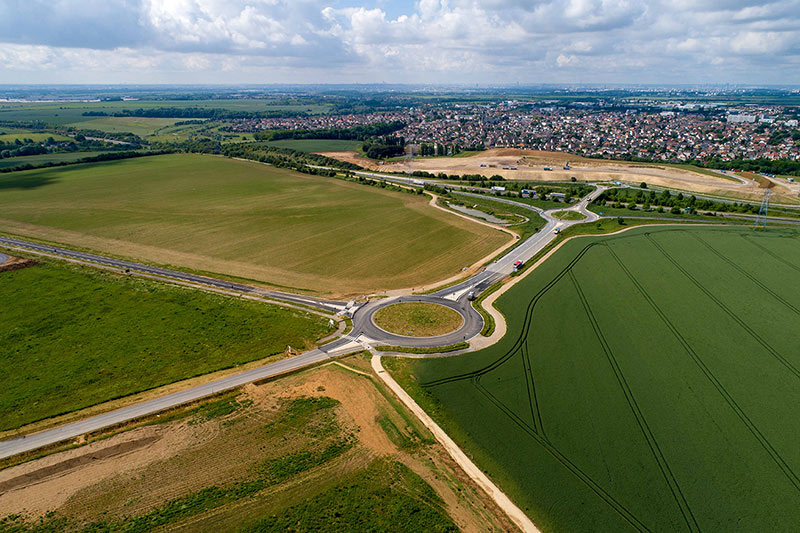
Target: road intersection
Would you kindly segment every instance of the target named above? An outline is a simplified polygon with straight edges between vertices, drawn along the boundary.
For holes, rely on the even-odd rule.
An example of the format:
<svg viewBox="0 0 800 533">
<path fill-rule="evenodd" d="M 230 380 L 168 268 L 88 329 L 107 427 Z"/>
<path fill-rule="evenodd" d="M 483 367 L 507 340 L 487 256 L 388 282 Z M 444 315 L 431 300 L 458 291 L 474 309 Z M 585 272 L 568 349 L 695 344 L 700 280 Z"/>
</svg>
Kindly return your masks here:
<svg viewBox="0 0 800 533">
<path fill-rule="evenodd" d="M 513 272 L 517 261 L 527 262 L 557 237 L 556 229 L 561 229 L 577 223 L 596 220 L 598 216 L 587 209 L 588 204 L 603 191 L 599 188 L 569 209 L 582 213 L 587 218 L 580 221 L 559 220 L 549 211 L 503 198 L 492 199 L 530 209 L 543 217 L 546 223 L 542 230 L 519 244 L 507 254 L 488 265 L 482 271 L 462 282 L 427 295 L 408 295 L 377 300 L 359 306 L 351 302 L 330 301 L 264 289 L 230 281 L 38 243 L 7 237 L 0 237 L 0 244 L 4 247 L 143 276 L 248 296 L 256 296 L 312 308 L 327 313 L 352 316 L 353 326 L 350 332 L 318 348 L 287 359 L 229 376 L 175 393 L 32 434 L 0 441 L 0 459 L 44 447 L 91 432 L 117 425 L 194 401 L 253 382 L 301 369 L 347 353 L 372 348 L 377 345 L 395 345 L 411 347 L 431 347 L 444 346 L 471 339 L 480 333 L 484 323 L 481 315 L 474 309 L 468 296 L 471 291 L 476 295 Z M 388 305 L 410 301 L 442 304 L 457 311 L 465 318 L 460 329 L 446 335 L 435 337 L 407 337 L 390 333 L 377 327 L 372 318 L 377 310 Z"/>
</svg>

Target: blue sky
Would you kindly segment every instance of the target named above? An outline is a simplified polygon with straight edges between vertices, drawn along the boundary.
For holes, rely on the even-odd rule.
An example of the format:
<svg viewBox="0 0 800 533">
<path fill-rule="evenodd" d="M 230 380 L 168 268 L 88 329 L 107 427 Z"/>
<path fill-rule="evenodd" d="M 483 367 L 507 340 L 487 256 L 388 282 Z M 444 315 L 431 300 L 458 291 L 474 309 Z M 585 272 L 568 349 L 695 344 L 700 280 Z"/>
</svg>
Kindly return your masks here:
<svg viewBox="0 0 800 533">
<path fill-rule="evenodd" d="M 745 0 L 375 0 L 360 2 L 353 0 L 1 0 L 0 5 L 0 83 L 463 83 L 467 84 L 554 83 L 681 83 L 800 84 L 800 0 L 753 1 Z"/>
</svg>

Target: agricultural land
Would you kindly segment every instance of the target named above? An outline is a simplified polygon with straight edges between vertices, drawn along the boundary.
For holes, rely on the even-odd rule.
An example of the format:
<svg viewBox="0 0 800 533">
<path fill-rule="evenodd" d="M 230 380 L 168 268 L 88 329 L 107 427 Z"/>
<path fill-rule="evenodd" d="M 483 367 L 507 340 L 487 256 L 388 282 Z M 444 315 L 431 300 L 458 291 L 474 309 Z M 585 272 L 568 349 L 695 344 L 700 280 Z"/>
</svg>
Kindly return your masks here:
<svg viewBox="0 0 800 533">
<path fill-rule="evenodd" d="M 507 241 L 508 235 L 430 207 L 425 196 L 368 187 L 332 178 L 310 175 L 256 163 L 203 155 L 165 155 L 86 165 L 26 171 L 0 176 L 0 221 L 5 232 L 45 239 L 132 258 L 251 279 L 283 287 L 309 290 L 328 295 L 369 293 L 376 290 L 418 286 L 448 277 L 481 259 Z"/>
<path fill-rule="evenodd" d="M 0 306 L 0 343 L 3 347 L 3 366 L 14 370 L 0 375 L 0 431 L 14 429 L 27 424 L 189 378 L 258 360 L 282 358 L 288 344 L 300 349 L 309 347 L 332 331 L 325 318 L 302 311 L 221 296 L 71 265 L 55 260 L 18 270 L 0 273 L 0 299 L 7 304 Z"/>
<path fill-rule="evenodd" d="M 648 227 L 610 236 L 573 239 L 498 299 L 497 306 L 507 319 L 509 333 L 495 345 L 478 352 L 450 358 L 386 360 L 385 365 L 445 429 L 543 530 L 687 530 L 740 531 L 793 529 L 800 518 L 800 457 L 795 439 L 800 430 L 795 412 L 800 403 L 799 310 L 800 233 L 790 230 L 758 233 L 749 229 Z"/>
</svg>

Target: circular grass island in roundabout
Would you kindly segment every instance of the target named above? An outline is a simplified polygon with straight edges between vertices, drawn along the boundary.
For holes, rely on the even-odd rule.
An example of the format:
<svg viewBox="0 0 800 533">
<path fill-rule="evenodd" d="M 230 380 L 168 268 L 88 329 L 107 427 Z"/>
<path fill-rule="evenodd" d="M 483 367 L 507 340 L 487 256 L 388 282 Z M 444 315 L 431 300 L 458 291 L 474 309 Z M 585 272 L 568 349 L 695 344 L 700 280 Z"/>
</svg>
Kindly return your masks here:
<svg viewBox="0 0 800 533">
<path fill-rule="evenodd" d="M 571 210 L 563 210 L 552 213 L 552 216 L 559 219 L 572 221 L 585 219 L 586 217 L 584 214 L 577 211 Z"/>
<path fill-rule="evenodd" d="M 376 311 L 372 318 L 376 326 L 390 333 L 406 336 L 417 337 L 431 337 L 443 335 L 458 330 L 463 324 L 464 320 L 461 314 L 446 306 L 432 303 L 418 302 L 408 302 L 389 305 Z"/>
</svg>

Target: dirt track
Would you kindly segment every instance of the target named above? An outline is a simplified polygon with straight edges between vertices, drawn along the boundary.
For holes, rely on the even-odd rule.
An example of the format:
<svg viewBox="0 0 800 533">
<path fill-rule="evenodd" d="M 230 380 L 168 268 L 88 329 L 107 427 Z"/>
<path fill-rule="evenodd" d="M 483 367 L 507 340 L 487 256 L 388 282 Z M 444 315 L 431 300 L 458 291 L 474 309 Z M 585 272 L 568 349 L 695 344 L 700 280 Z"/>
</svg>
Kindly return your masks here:
<svg viewBox="0 0 800 533">
<path fill-rule="evenodd" d="M 650 164 L 582 158 L 571 154 L 514 149 L 491 149 L 469 157 L 419 158 L 407 161 L 380 164 L 362 157 L 353 152 L 330 152 L 323 155 L 351 162 L 373 170 L 392 172 L 411 172 L 419 170 L 435 173 L 442 172 L 450 174 L 480 174 L 487 177 L 499 175 L 509 180 L 540 181 L 569 181 L 573 176 L 579 181 L 618 181 L 638 184 L 642 181 L 652 185 L 679 189 L 698 193 L 758 200 L 762 198 L 764 191 L 763 184 L 747 175 L 731 176 L 719 173 L 719 177 L 683 169 Z M 773 201 L 797 203 L 800 184 L 789 184 L 784 180 L 773 180 Z M 564 170 L 566 161 L 570 161 L 570 170 Z M 545 171 L 544 167 L 550 167 L 552 171 Z M 507 168 L 516 166 L 517 170 Z"/>
</svg>

